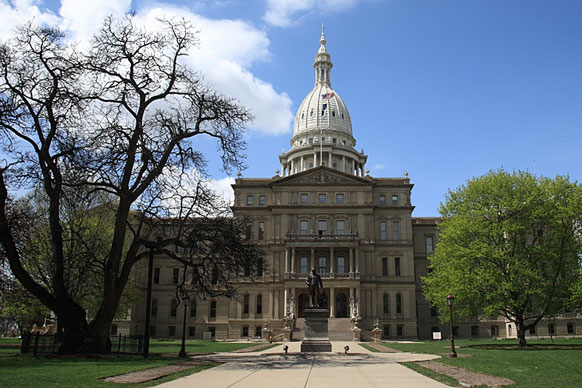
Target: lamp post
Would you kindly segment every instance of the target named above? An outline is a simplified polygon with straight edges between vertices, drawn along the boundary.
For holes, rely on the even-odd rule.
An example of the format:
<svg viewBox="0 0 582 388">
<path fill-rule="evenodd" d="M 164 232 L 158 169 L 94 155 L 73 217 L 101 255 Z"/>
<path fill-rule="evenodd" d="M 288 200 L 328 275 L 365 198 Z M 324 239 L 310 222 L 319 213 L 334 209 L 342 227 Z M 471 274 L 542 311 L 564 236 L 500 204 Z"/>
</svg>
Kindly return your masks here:
<svg viewBox="0 0 582 388">
<path fill-rule="evenodd" d="M 449 307 L 449 323 L 450 333 L 451 351 L 449 355 L 450 358 L 454 358 L 457 357 L 457 354 L 454 347 L 453 323 L 452 312 L 452 308 L 454 300 L 454 297 L 450 294 L 445 298 L 447 298 L 447 302 Z"/>
<path fill-rule="evenodd" d="M 145 329 L 144 335 L 143 354 L 144 358 L 148 358 L 149 354 L 150 327 L 151 304 L 152 302 L 152 282 L 153 270 L 154 250 L 155 246 L 152 242 L 145 245 L 149 249 L 148 272 L 147 284 L 146 299 L 146 306 Z"/>
<path fill-rule="evenodd" d="M 189 290 L 183 285 L 180 289 L 180 296 L 184 304 L 183 323 L 182 339 L 181 348 L 179 353 L 179 357 L 187 357 L 187 354 L 185 348 L 186 331 L 187 315 L 187 308 L 189 300 Z"/>
</svg>

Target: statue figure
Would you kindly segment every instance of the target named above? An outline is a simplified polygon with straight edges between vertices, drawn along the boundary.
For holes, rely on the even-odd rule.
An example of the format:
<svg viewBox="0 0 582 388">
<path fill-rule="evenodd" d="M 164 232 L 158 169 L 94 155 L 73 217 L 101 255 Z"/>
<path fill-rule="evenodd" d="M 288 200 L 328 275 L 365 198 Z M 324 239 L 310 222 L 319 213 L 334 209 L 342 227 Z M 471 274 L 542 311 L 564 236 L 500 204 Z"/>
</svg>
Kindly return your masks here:
<svg viewBox="0 0 582 388">
<path fill-rule="evenodd" d="M 311 307 L 320 307 L 322 300 L 322 290 L 323 286 L 322 281 L 320 276 L 316 273 L 314 268 L 312 268 L 310 273 L 307 278 L 306 283 L 308 287 L 309 294 L 311 298 Z"/>
</svg>

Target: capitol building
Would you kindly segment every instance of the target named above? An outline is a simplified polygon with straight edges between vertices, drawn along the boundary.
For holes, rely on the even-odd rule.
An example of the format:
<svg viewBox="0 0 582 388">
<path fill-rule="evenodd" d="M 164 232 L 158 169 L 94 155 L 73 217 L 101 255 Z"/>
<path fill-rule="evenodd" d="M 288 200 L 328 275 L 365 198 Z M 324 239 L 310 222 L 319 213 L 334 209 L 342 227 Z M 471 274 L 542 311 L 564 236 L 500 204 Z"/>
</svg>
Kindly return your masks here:
<svg viewBox="0 0 582 388">
<path fill-rule="evenodd" d="M 427 275 L 427 257 L 438 243 L 437 218 L 413 217 L 414 206 L 411 202 L 412 183 L 406 173 L 400 177 L 372 177 L 366 167 L 367 155 L 356 149 L 358 128 L 353 128 L 348 108 L 332 84 L 332 63 L 323 30 L 314 63 L 315 84 L 299 106 L 295 118 L 289 150 L 279 155 L 280 168 L 274 177 L 238 178 L 233 185 L 235 197 L 232 209 L 235 215 L 248 218 L 248 232 L 264 252 L 265 269 L 258 278 L 238 283 L 238 296 L 233 299 L 220 298 L 191 300 L 187 310 L 187 338 L 237 339 L 261 336 L 267 321 L 274 339 L 303 339 L 303 313 L 308 303 L 306 279 L 312 267 L 321 275 L 329 312 L 329 335 L 331 340 L 370 340 L 374 333 L 384 339 L 429 339 L 439 332 L 448 338 L 448 326 L 442 325 L 435 310 L 430 308 L 422 293 L 420 277 Z M 182 309 L 176 310 L 176 283 L 182 267 L 173 260 L 156 257 L 155 263 L 150 334 L 159 337 L 180 337 L 182 332 Z M 457 337 L 512 337 L 516 331 L 503 319 L 474 319 L 459 323 L 453 328 Z M 131 320 L 114 322 L 112 330 L 138 334 L 145 330 L 145 306 L 141 303 L 132 309 Z M 146 278 L 138 265 L 137 290 L 145 296 Z M 566 319 L 555 328 L 560 334 L 570 330 Z M 540 324 L 539 335 L 547 334 L 549 329 Z"/>
</svg>

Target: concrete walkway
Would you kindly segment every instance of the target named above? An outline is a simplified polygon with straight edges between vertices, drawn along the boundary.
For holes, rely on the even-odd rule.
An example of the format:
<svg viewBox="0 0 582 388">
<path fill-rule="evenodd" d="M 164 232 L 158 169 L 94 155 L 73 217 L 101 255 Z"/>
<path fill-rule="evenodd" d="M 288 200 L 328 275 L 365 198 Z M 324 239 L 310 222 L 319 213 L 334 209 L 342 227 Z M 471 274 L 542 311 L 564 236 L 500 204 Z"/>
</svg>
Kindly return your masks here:
<svg viewBox="0 0 582 388">
<path fill-rule="evenodd" d="M 224 353 L 199 357 L 225 363 L 220 366 L 157 386 L 161 388 L 189 388 L 193 387 L 216 388 L 322 388 L 330 387 L 389 388 L 403 387 L 410 388 L 442 388 L 447 386 L 426 377 L 398 364 L 397 362 L 430 360 L 439 357 L 425 354 L 397 353 L 373 353 L 354 342 L 332 342 L 332 352 L 303 354 L 299 352 L 300 342 L 290 342 L 261 352 L 251 353 Z M 286 356 L 283 351 L 283 345 L 290 346 Z M 348 354 L 344 354 L 345 345 L 350 347 Z"/>
</svg>

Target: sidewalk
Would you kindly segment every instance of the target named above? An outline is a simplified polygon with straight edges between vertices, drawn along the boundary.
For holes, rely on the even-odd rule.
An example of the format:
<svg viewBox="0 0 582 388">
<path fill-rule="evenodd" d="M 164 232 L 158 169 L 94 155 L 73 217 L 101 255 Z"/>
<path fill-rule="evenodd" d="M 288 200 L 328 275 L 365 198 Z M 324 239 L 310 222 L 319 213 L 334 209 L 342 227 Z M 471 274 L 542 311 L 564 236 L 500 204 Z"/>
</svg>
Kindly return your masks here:
<svg viewBox="0 0 582 388">
<path fill-rule="evenodd" d="M 193 387 L 216 388 L 317 388 L 335 387 L 382 388 L 410 387 L 419 388 L 441 388 L 448 387 L 398 364 L 397 362 L 429 360 L 438 357 L 433 355 L 404 353 L 373 353 L 354 342 L 332 342 L 332 353 L 318 353 L 304 354 L 299 352 L 300 342 L 290 342 L 261 352 L 236 354 L 226 353 L 202 357 L 226 363 L 217 367 L 157 386 L 161 388 L 189 388 Z M 283 354 L 283 345 L 289 346 L 287 355 Z M 344 354 L 345 345 L 350 347 L 348 354 Z"/>
</svg>

